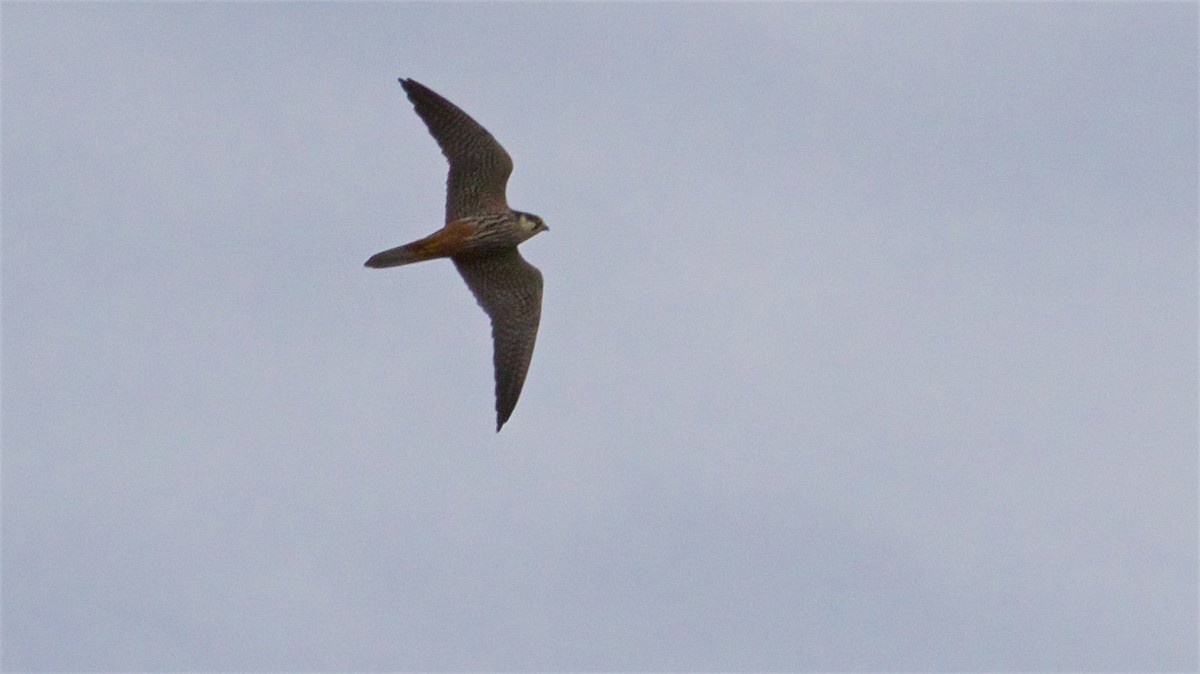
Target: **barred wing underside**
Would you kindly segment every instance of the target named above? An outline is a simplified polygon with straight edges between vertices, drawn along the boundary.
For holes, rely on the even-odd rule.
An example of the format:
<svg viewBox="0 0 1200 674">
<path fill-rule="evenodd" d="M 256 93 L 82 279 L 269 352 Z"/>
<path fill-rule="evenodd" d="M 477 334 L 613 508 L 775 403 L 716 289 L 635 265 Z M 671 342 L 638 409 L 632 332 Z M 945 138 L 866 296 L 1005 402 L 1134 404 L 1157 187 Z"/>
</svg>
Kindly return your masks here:
<svg viewBox="0 0 1200 674">
<path fill-rule="evenodd" d="M 495 393 L 498 432 L 511 415 L 519 398 L 532 356 L 540 320 L 543 280 L 539 270 L 524 260 L 515 248 L 502 253 L 478 257 L 453 257 L 454 263 L 478 302 L 491 319 L 494 348 Z"/>
<path fill-rule="evenodd" d="M 449 173 L 447 184 L 446 223 L 466 216 L 507 210 L 505 191 L 513 166 L 510 156 L 488 131 L 459 108 L 438 94 L 412 79 L 400 79 L 401 83 L 416 112 L 424 122 L 449 162 Z"/>
</svg>

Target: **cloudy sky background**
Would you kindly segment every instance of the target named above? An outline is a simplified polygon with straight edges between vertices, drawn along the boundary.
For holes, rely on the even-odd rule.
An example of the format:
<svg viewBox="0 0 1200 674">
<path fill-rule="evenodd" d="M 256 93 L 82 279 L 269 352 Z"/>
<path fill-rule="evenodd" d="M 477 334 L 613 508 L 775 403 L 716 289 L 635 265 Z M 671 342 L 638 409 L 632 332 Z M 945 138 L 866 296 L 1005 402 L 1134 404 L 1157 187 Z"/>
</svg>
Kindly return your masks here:
<svg viewBox="0 0 1200 674">
<path fill-rule="evenodd" d="M 1174 670 L 1197 668 L 1197 8 L 1195 4 L 119 4 L 5 3 L 2 16 L 3 413 L 2 664 L 8 670 L 805 669 Z M 448 262 L 381 271 L 361 267 L 367 256 L 440 227 L 446 164 L 395 80 L 402 75 L 422 80 L 484 123 L 516 159 L 509 202 L 544 217 L 552 229 L 522 247 L 547 278 L 541 334 L 523 396 L 505 431 L 495 435 L 488 322 Z"/>
</svg>

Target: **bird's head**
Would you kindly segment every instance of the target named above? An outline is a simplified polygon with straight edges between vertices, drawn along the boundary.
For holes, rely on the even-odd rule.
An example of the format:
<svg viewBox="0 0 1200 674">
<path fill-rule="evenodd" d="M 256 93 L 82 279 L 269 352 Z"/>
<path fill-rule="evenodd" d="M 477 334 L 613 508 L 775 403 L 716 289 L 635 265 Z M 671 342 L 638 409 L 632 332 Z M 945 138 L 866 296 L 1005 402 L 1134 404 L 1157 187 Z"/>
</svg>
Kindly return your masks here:
<svg viewBox="0 0 1200 674">
<path fill-rule="evenodd" d="M 544 222 L 539 216 L 528 213 L 520 212 L 516 212 L 519 228 L 526 239 L 549 229 Z"/>
</svg>

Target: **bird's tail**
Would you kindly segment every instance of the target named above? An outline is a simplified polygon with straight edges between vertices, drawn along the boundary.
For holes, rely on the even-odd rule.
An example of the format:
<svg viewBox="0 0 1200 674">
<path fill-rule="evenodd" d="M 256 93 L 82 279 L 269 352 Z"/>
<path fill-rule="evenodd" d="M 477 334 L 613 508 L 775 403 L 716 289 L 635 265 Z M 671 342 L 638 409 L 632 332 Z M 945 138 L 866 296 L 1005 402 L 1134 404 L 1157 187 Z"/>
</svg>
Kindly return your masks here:
<svg viewBox="0 0 1200 674">
<path fill-rule="evenodd" d="M 399 266 L 432 259 L 451 256 L 461 249 L 463 241 L 470 238 L 474 229 L 466 223 L 456 222 L 422 239 L 375 254 L 364 265 L 368 267 L 379 268 Z"/>
<path fill-rule="evenodd" d="M 377 253 L 366 261 L 365 266 L 375 268 L 383 268 L 404 265 L 426 260 L 431 257 L 422 250 L 422 241 L 417 241 Z"/>
</svg>

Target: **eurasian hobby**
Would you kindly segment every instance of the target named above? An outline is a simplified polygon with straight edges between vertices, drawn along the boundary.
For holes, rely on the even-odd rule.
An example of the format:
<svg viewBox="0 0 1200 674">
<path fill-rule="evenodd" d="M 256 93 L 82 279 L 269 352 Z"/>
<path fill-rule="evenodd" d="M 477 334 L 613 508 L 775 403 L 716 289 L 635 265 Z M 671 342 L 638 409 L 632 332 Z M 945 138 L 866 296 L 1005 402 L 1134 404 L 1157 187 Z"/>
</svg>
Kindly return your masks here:
<svg viewBox="0 0 1200 674">
<path fill-rule="evenodd" d="M 506 199 L 506 184 L 513 167 L 511 157 L 486 129 L 448 100 L 414 80 L 401 78 L 400 84 L 449 163 L 444 228 L 424 238 L 371 256 L 365 266 L 377 268 L 398 266 L 436 258 L 450 257 L 477 301 L 490 318 L 493 336 L 497 432 L 510 417 L 519 398 L 532 356 L 540 318 L 543 282 L 541 272 L 522 258 L 516 246 L 548 228 L 539 216 L 510 209 Z"/>
</svg>

